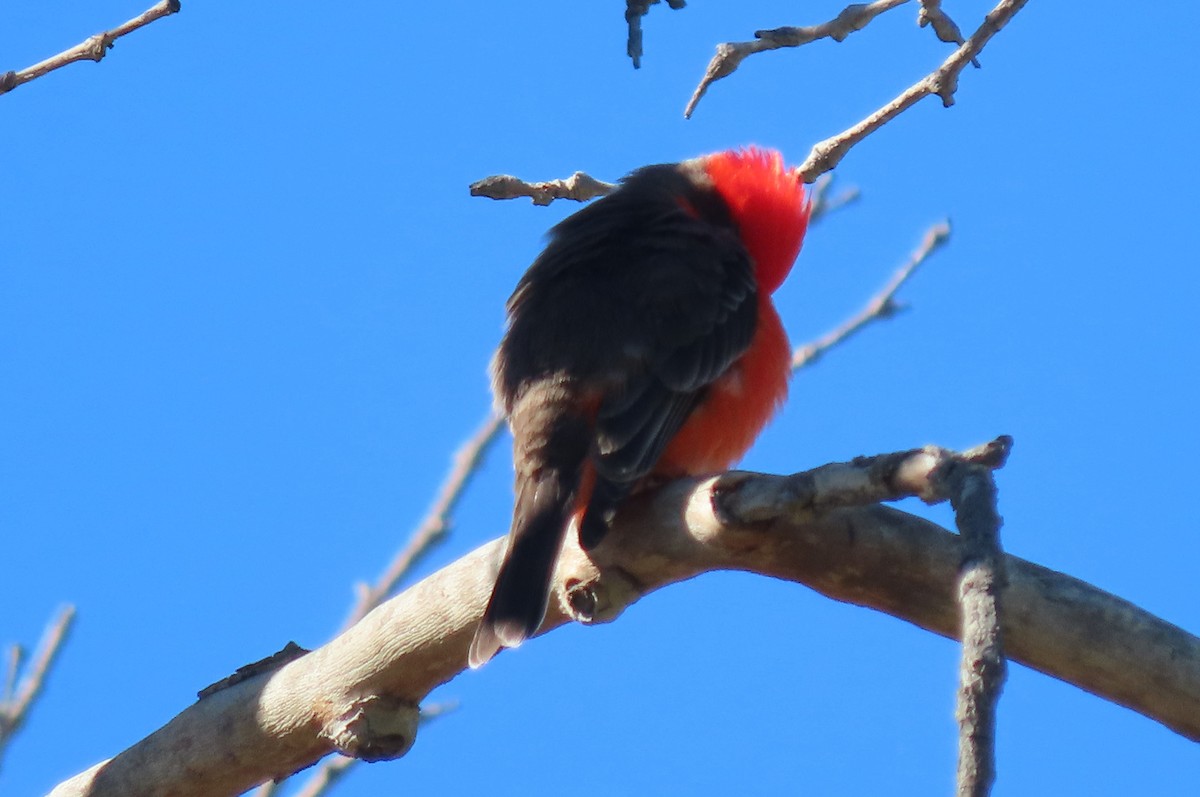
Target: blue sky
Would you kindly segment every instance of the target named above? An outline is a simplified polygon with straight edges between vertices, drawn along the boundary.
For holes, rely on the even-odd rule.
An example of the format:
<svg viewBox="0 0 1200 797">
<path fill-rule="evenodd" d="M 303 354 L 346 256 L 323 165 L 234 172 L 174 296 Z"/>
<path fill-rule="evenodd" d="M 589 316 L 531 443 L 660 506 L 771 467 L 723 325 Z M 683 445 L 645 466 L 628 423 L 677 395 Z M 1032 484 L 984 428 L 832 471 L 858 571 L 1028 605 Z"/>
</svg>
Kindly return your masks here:
<svg viewBox="0 0 1200 797">
<path fill-rule="evenodd" d="M 576 208 L 470 198 L 466 185 L 493 172 L 544 180 L 580 169 L 610 180 L 635 167 L 749 143 L 779 147 L 793 162 L 927 73 L 950 51 L 902 7 L 846 40 L 760 55 L 711 90 L 689 122 L 681 111 L 716 44 L 763 28 L 828 20 L 841 2 L 692 3 L 685 10 L 651 9 L 640 72 L 625 59 L 622 3 L 448 4 L 185 3 L 183 12 L 122 39 L 103 64 L 76 64 L 0 98 L 0 559 L 0 641 L 33 643 L 56 606 L 76 603 L 79 622 L 43 699 L 2 763 L 0 790 L 33 795 L 142 738 L 191 702 L 196 690 L 293 640 L 313 648 L 337 630 L 359 581 L 372 579 L 425 511 L 454 449 L 489 406 L 484 366 L 501 332 L 503 301 L 554 223 Z M 860 307 L 903 260 L 929 225 L 949 216 L 954 239 L 902 293 L 912 311 L 874 328 L 797 378 L 788 405 L 744 463 L 774 473 L 930 443 L 962 448 L 1008 432 L 1017 446 L 999 481 L 1007 550 L 1110 590 L 1193 632 L 1200 631 L 1194 477 L 1197 335 L 1200 96 L 1189 59 L 1200 8 L 1177 3 L 1167 25 L 1101 8 L 1034 1 L 990 44 L 949 110 L 928 99 L 851 152 L 836 173 L 864 199 L 815 228 L 777 304 L 795 343 L 820 334 Z M 561 629 L 441 688 L 434 698 L 460 702 L 399 762 L 361 767 L 333 792 L 348 797 L 405 790 L 552 795 L 566 783 L 609 794 L 946 794 L 954 778 L 956 646 L 889 617 L 828 601 L 796 585 L 717 573 L 650 596 L 610 627 Z M 1150 720 L 1015 665 L 1000 708 L 997 794 L 1194 795 L 1200 749 Z M 148 0 L 8 4 L 0 34 L 0 70 L 24 67 L 142 11 Z M 425 574 L 505 531 L 511 503 L 507 451 L 493 454 L 461 509 L 451 540 L 422 565 Z M 958 1 L 946 6 L 969 33 L 990 4 Z"/>
</svg>

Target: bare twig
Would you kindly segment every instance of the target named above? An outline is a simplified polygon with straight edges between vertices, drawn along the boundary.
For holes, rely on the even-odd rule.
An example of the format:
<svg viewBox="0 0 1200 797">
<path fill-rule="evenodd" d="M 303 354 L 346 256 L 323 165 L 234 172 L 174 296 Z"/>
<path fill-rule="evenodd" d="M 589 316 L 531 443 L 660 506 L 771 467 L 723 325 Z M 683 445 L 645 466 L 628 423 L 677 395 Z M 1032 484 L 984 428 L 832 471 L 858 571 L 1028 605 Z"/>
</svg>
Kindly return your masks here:
<svg viewBox="0 0 1200 797">
<path fill-rule="evenodd" d="M 75 607 L 68 605 L 60 610 L 47 626 L 32 658 L 27 662 L 22 677 L 0 703 L 0 758 L 8 743 L 26 720 L 30 710 L 41 693 L 50 672 L 56 662 L 70 631 L 75 615 Z M 21 657 L 18 649 L 12 654 L 12 667 L 16 667 Z"/>
<path fill-rule="evenodd" d="M 598 180 L 583 172 L 576 171 L 570 178 L 531 183 L 509 175 L 492 175 L 469 185 L 470 195 L 500 200 L 530 197 L 535 205 L 548 205 L 559 198 L 583 202 L 607 195 L 617 188 L 616 184 Z M 812 191 L 812 207 L 809 220 L 810 226 L 829 213 L 851 204 L 861 198 L 859 189 L 852 187 L 833 197 L 827 196 L 832 183 L 832 178 L 824 176 L 815 181 Z"/>
<path fill-rule="evenodd" d="M 643 35 L 641 27 L 641 18 L 647 14 L 651 5 L 657 4 L 661 0 L 626 0 L 625 20 L 628 26 L 627 55 L 631 58 L 634 68 L 640 68 L 643 51 Z M 667 0 L 667 5 L 675 11 L 684 8 L 686 4 L 685 0 Z"/>
<path fill-rule="evenodd" d="M 833 19 L 820 24 L 803 27 L 785 27 L 755 32 L 756 40 L 747 42 L 729 42 L 718 45 L 716 54 L 710 62 L 703 77 L 686 106 L 684 116 L 689 119 L 700 99 L 704 96 L 711 84 L 733 73 L 745 58 L 755 53 L 787 47 L 798 47 L 823 38 L 831 38 L 840 43 L 852 33 L 865 27 L 879 14 L 903 4 L 909 0 L 878 0 L 870 3 L 860 3 L 849 5 Z"/>
<path fill-rule="evenodd" d="M 606 195 L 616 188 L 615 184 L 600 181 L 582 172 L 577 171 L 569 178 L 534 183 L 530 183 L 508 175 L 497 175 L 488 177 L 471 184 L 469 188 L 471 196 L 478 196 L 495 199 L 511 199 L 521 197 L 530 197 L 535 205 L 548 205 L 556 199 L 569 199 L 582 202 Z"/>
<path fill-rule="evenodd" d="M 25 655 L 24 648 L 19 644 L 13 643 L 9 649 L 8 663 L 5 676 L 3 690 L 0 694 L 0 706 L 5 705 L 12 699 Z"/>
<path fill-rule="evenodd" d="M 21 85 L 67 65 L 81 60 L 101 61 L 117 39 L 151 23 L 158 19 L 178 12 L 180 8 L 180 0 L 162 0 L 138 16 L 110 30 L 90 37 L 78 45 L 23 70 L 6 72 L 0 76 L 0 94 L 4 94 Z"/>
<path fill-rule="evenodd" d="M 873 322 L 890 317 L 905 308 L 894 299 L 898 291 L 933 253 L 948 241 L 951 229 L 948 220 L 932 226 L 925 234 L 919 247 L 912 254 L 907 263 L 896 272 L 882 290 L 872 298 L 860 312 L 837 328 L 815 341 L 799 347 L 794 351 L 792 365 L 794 372 L 813 364 L 830 349 L 840 344 Z"/>
<path fill-rule="evenodd" d="M 820 175 L 835 168 L 849 150 L 889 121 L 925 97 L 935 95 L 940 97 L 945 108 L 953 104 L 959 75 L 968 63 L 972 62 L 994 35 L 1000 31 L 1025 4 L 1028 0 L 1002 0 L 987 15 L 975 33 L 934 71 L 866 118 L 844 131 L 815 145 L 807 159 L 798 169 L 806 181 L 811 182 Z"/>
<path fill-rule="evenodd" d="M 861 196 L 861 191 L 856 187 L 851 187 L 832 197 L 828 196 L 833 183 L 833 178 L 832 174 L 826 174 L 817 179 L 814 183 L 811 192 L 811 207 L 809 221 L 810 227 L 831 213 L 856 202 Z"/>
<path fill-rule="evenodd" d="M 451 469 L 447 474 L 432 505 L 424 518 L 373 586 L 361 588 L 359 598 L 343 626 L 343 630 L 353 625 L 390 595 L 402 579 L 413 567 L 448 531 L 453 513 L 485 455 L 498 438 L 504 421 L 494 413 L 490 413 L 477 430 L 454 454 Z"/>
</svg>

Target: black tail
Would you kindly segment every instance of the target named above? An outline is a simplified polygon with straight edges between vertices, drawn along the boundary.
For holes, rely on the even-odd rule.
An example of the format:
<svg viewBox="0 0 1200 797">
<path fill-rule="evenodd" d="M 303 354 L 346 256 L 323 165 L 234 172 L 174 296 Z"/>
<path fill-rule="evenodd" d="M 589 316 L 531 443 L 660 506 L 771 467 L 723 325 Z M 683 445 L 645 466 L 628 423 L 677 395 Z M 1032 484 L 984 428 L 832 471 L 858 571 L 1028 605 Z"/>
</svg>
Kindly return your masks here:
<svg viewBox="0 0 1200 797">
<path fill-rule="evenodd" d="M 535 633 L 543 620 L 548 603 L 554 568 L 574 503 L 579 479 L 577 470 L 569 475 L 548 467 L 536 483 L 523 485 L 517 497 L 513 526 L 492 595 L 469 651 L 469 665 L 476 668 L 487 662 L 503 647 L 515 647 Z"/>
</svg>

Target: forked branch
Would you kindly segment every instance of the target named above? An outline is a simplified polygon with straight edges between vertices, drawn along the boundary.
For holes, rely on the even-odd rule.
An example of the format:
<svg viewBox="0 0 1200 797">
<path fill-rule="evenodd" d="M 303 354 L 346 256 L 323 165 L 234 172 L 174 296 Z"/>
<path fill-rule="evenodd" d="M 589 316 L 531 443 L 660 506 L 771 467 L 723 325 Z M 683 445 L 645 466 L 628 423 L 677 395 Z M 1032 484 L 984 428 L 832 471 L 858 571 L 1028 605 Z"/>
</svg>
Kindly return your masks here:
<svg viewBox="0 0 1200 797">
<path fill-rule="evenodd" d="M 956 578 L 967 551 L 961 538 L 924 520 L 870 502 L 913 494 L 928 499 L 944 498 L 936 480 L 948 465 L 993 468 L 1002 463 L 1008 444 L 1002 439 L 962 455 L 931 448 L 857 459 L 790 476 L 731 473 L 703 480 L 682 480 L 633 499 L 620 514 L 610 536 L 589 556 L 571 546 L 564 550 L 554 582 L 561 587 L 541 630 L 545 633 L 577 617 L 604 622 L 648 592 L 712 569 L 746 570 L 802 583 L 832 598 L 878 609 L 953 639 L 960 634 Z M 469 643 L 492 588 L 493 564 L 504 543 L 499 539 L 452 564 L 385 603 L 331 643 L 275 671 L 237 684 L 192 705 L 159 731 L 108 762 L 61 785 L 53 794 L 99 796 L 140 793 L 234 795 L 264 780 L 289 774 L 336 749 L 366 758 L 403 753 L 412 742 L 417 706 L 429 691 L 464 671 Z M 1140 712 L 1192 739 L 1200 740 L 1200 640 L 1122 600 L 1079 581 L 1013 557 L 1003 559 L 1008 574 L 1003 631 L 1010 658 Z"/>
</svg>

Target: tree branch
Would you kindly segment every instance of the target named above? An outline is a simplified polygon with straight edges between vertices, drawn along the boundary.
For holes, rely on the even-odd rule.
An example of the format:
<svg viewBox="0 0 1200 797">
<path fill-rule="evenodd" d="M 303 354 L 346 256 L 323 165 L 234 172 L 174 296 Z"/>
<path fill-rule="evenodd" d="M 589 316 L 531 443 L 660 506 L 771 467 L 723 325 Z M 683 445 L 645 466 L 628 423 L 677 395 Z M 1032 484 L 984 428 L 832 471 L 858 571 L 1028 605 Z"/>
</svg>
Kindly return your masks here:
<svg viewBox="0 0 1200 797">
<path fill-rule="evenodd" d="M 453 513 L 486 454 L 498 438 L 504 426 L 502 419 L 492 411 L 477 430 L 454 454 L 450 471 L 446 475 L 433 504 L 404 547 L 399 551 L 374 586 L 361 586 L 360 596 L 344 625 L 343 630 L 353 625 L 392 594 L 403 577 L 411 571 L 415 564 L 445 537 L 449 530 Z"/>
<path fill-rule="evenodd" d="M 39 643 L 36 653 L 27 665 L 23 676 L 17 680 L 23 657 L 19 646 L 13 645 L 3 696 L 0 700 L 0 759 L 8 744 L 27 718 L 30 710 L 40 695 L 47 679 L 67 639 L 75 617 L 75 607 L 67 605 L 48 624 Z"/>
<path fill-rule="evenodd" d="M 700 100 L 706 93 L 711 84 L 732 74 L 746 57 L 752 54 L 787 47 L 798 47 L 825 38 L 831 38 L 838 42 L 844 41 L 851 33 L 863 29 L 878 15 L 910 0 L 877 0 L 870 3 L 859 3 L 849 5 L 833 19 L 820 24 L 803 27 L 784 27 L 771 30 L 760 30 L 755 32 L 756 41 L 740 42 L 729 42 L 718 45 L 716 53 L 707 68 L 704 76 L 693 93 L 685 109 L 684 116 L 690 118 Z"/>
<path fill-rule="evenodd" d="M 606 195 L 616 188 L 616 184 L 600 181 L 582 172 L 577 171 L 570 178 L 531 183 L 509 175 L 492 175 L 469 185 L 470 196 L 479 196 L 494 199 L 511 199 L 521 197 L 530 197 L 535 205 L 548 205 L 556 199 L 569 199 L 582 202 Z"/>
<path fill-rule="evenodd" d="M 965 553 L 963 539 L 913 515 L 862 502 L 915 495 L 931 501 L 940 497 L 933 475 L 950 463 L 997 467 L 1008 449 L 1003 439 L 961 457 L 933 448 L 856 459 L 788 477 L 734 472 L 706 479 L 681 480 L 627 502 L 605 542 L 588 557 L 570 542 L 560 558 L 555 582 L 560 586 L 541 630 L 547 632 L 577 617 L 606 622 L 645 593 L 714 569 L 746 570 L 802 583 L 834 599 L 878 609 L 950 638 L 960 634 L 955 582 Z M 154 734 L 112 759 L 57 787 L 53 795 L 233 795 L 269 778 L 283 777 L 336 749 L 365 757 L 401 754 L 411 742 L 413 708 L 434 688 L 465 670 L 468 645 L 487 600 L 504 540 L 496 540 L 442 569 L 376 609 L 332 642 L 276 671 L 239 683 L 191 706 Z M 1120 599 L 1070 577 L 1009 556 L 1003 631 L 1011 658 L 1149 716 L 1191 739 L 1200 740 L 1200 640 Z M 377 703 L 378 723 L 357 721 Z"/>
<path fill-rule="evenodd" d="M 917 250 L 913 252 L 906 264 L 899 269 L 880 292 L 870 299 L 865 307 L 857 314 L 832 331 L 817 340 L 796 348 L 793 354 L 792 369 L 796 371 L 813 364 L 831 349 L 842 343 L 875 321 L 886 319 L 905 309 L 905 305 L 898 303 L 895 298 L 896 294 L 930 256 L 949 240 L 951 229 L 948 220 L 928 228 Z"/>
<path fill-rule="evenodd" d="M 956 716 L 960 729 L 956 792 L 961 797 L 987 797 L 995 778 L 995 740 L 996 708 L 1006 673 L 1003 649 L 1001 595 L 1005 586 L 1005 569 L 998 535 L 1002 522 L 997 510 L 997 489 L 990 469 L 976 465 L 960 465 L 955 463 L 942 474 L 954 510 L 964 552 L 959 584 L 962 650 Z"/>
<path fill-rule="evenodd" d="M 0 76 L 0 96 L 23 84 L 77 61 L 88 60 L 98 62 L 102 60 L 117 39 L 151 23 L 158 19 L 179 12 L 181 7 L 179 0 L 162 0 L 138 16 L 108 31 L 94 35 L 72 48 L 23 70 L 6 72 Z"/>
<path fill-rule="evenodd" d="M 598 180 L 583 172 L 576 171 L 570 178 L 531 183 L 510 175 L 491 175 L 469 185 L 470 195 L 498 200 L 530 197 L 535 205 L 546 206 L 558 199 L 568 199 L 583 202 L 610 194 L 618 185 Z M 833 179 L 823 176 L 815 181 L 812 189 L 809 225 L 813 224 L 828 214 L 851 204 L 860 198 L 860 191 L 853 187 L 831 198 L 828 194 Z"/>
<path fill-rule="evenodd" d="M 938 68 L 869 116 L 842 132 L 817 144 L 799 170 L 808 183 L 836 167 L 851 148 L 924 97 L 938 94 L 947 108 L 953 104 L 959 75 L 968 62 L 978 65 L 977 57 L 992 37 L 1002 29 L 1028 0 L 1002 0 L 986 16 L 979 28 Z M 756 41 L 721 44 L 685 109 L 685 117 L 689 117 L 712 83 L 733 73 L 745 58 L 755 53 L 787 47 L 796 47 L 827 37 L 841 41 L 852 32 L 863 28 L 878 15 L 908 0 L 876 0 L 877 2 L 849 5 L 834 19 L 819 25 L 755 31 Z M 944 41 L 962 41 L 957 27 L 940 8 L 940 3 L 923 0 L 919 19 L 921 25 L 932 24 L 937 35 Z"/>
<path fill-rule="evenodd" d="M 817 144 L 799 170 L 806 181 L 810 182 L 820 175 L 835 168 L 851 148 L 924 97 L 934 95 L 940 96 L 946 108 L 953 104 L 959 75 L 968 63 L 972 63 L 994 35 L 1004 28 L 1014 15 L 1026 4 L 1027 0 L 1002 0 L 987 15 L 975 33 L 938 68 L 885 105 L 858 123 L 839 134 Z"/>
<path fill-rule="evenodd" d="M 351 627 L 390 596 L 397 586 L 419 560 L 445 539 L 452 522 L 453 513 L 484 457 L 500 436 L 504 420 L 492 412 L 475 433 L 455 452 L 451 466 L 428 513 L 373 586 L 360 585 L 359 596 L 343 627 L 343 631 Z M 296 797 L 318 797 L 340 779 L 358 760 L 353 758 L 339 757 L 325 760 L 309 778 Z M 275 793 L 277 782 L 264 783 L 256 792 L 256 797 L 269 797 Z M 421 709 L 422 720 L 446 712 L 446 706 Z"/>
<path fill-rule="evenodd" d="M 920 27 L 931 26 L 940 41 L 960 45 L 965 43 L 958 25 L 941 9 L 941 0 L 919 0 L 920 8 L 918 15 L 918 23 Z M 977 60 L 972 59 L 972 63 L 977 69 L 980 65 Z"/>
</svg>

